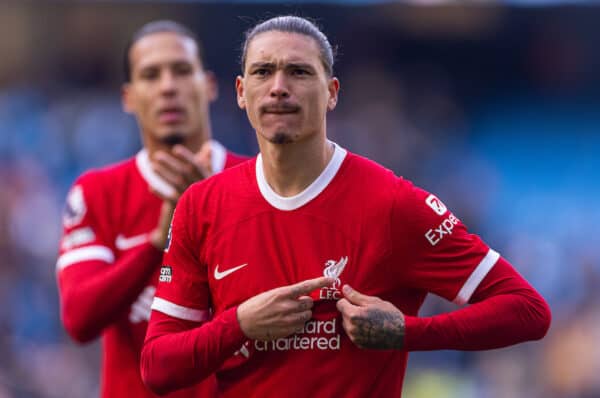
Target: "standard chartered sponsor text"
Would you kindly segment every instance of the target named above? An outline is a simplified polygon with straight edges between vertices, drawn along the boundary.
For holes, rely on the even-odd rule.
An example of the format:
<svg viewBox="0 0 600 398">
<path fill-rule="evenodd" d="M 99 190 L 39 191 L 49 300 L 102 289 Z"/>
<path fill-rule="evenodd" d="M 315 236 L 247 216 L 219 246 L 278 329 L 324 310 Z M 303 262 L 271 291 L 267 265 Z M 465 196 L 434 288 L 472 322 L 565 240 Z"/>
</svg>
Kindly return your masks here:
<svg viewBox="0 0 600 398">
<path fill-rule="evenodd" d="M 340 335 L 337 331 L 336 324 L 337 318 L 328 321 L 312 320 L 307 322 L 302 329 L 291 336 L 270 341 L 254 341 L 256 351 L 276 351 L 299 350 L 340 350 Z"/>
</svg>

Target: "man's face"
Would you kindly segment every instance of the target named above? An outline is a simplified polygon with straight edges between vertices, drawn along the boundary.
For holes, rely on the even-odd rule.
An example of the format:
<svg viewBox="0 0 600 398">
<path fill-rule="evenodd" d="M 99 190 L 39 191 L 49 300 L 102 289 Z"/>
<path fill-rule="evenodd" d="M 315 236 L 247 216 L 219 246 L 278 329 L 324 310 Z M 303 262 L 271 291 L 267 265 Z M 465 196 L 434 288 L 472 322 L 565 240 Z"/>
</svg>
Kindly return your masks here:
<svg viewBox="0 0 600 398">
<path fill-rule="evenodd" d="M 215 98 L 215 87 L 211 78 L 204 70 L 198 58 L 197 47 L 193 39 L 171 32 L 159 32 L 142 37 L 132 47 L 129 54 L 131 73 L 131 81 L 123 86 L 123 102 L 126 111 L 135 115 L 141 128 L 144 139 L 169 144 L 186 142 L 189 138 L 201 133 L 203 125 L 208 122 L 208 103 Z"/>
<path fill-rule="evenodd" d="M 313 38 L 300 34 L 275 31 L 258 34 L 250 43 L 247 50 L 244 77 L 238 76 L 236 83 L 239 106 L 246 111 L 251 124 L 260 138 L 276 144 L 281 144 L 300 141 L 319 133 L 325 134 L 325 117 L 327 110 L 332 110 L 336 105 L 339 86 L 337 79 L 328 76 L 321 62 L 319 48 Z"/>
</svg>

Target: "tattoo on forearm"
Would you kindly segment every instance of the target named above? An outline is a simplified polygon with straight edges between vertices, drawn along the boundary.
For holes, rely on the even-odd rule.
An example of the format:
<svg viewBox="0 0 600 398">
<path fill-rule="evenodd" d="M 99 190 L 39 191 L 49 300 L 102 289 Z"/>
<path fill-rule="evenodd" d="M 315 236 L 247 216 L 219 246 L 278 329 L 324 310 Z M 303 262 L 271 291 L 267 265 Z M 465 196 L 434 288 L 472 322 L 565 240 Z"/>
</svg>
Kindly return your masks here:
<svg viewBox="0 0 600 398">
<path fill-rule="evenodd" d="M 393 313 L 384 311 L 377 309 L 369 309 L 364 316 L 357 317 L 353 317 L 352 321 L 356 327 L 356 332 L 354 336 L 356 344 L 363 348 L 384 350 L 391 349 L 401 349 L 403 346 L 405 331 L 405 323 L 404 318 L 401 313 Z"/>
</svg>

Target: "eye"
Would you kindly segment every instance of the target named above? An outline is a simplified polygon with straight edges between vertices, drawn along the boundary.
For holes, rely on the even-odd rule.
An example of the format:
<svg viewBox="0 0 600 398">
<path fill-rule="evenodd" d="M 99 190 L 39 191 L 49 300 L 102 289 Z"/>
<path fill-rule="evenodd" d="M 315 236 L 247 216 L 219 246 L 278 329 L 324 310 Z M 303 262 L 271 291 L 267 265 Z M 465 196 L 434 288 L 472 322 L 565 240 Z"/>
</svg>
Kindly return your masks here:
<svg viewBox="0 0 600 398">
<path fill-rule="evenodd" d="M 267 76 L 270 72 L 268 68 L 255 68 L 251 73 L 251 75 L 253 75 L 261 77 Z"/>
<path fill-rule="evenodd" d="M 177 75 L 182 76 L 189 75 L 192 73 L 193 69 L 191 65 L 186 63 L 180 63 L 182 64 L 178 64 L 174 65 L 173 70 L 174 74 Z"/>
<path fill-rule="evenodd" d="M 154 80 L 158 78 L 159 76 L 159 70 L 156 68 L 149 68 L 142 70 L 139 75 L 139 77 L 143 80 Z"/>
<path fill-rule="evenodd" d="M 310 75 L 310 73 L 308 70 L 301 68 L 294 68 L 291 73 L 295 76 L 303 76 Z"/>
</svg>

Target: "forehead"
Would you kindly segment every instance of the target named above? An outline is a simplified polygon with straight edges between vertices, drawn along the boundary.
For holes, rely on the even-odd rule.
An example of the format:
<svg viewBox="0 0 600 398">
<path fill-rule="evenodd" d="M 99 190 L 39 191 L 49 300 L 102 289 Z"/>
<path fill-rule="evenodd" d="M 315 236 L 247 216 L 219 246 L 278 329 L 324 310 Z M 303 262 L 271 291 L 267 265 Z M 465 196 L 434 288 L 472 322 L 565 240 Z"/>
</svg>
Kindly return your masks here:
<svg viewBox="0 0 600 398">
<path fill-rule="evenodd" d="M 318 45 L 312 37 L 303 34 L 275 31 L 268 31 L 259 34 L 252 39 L 248 47 L 246 57 L 246 66 L 256 62 L 282 63 L 299 62 L 312 64 L 316 66 L 321 64 L 320 53 Z"/>
<path fill-rule="evenodd" d="M 196 44 L 193 39 L 173 32 L 157 32 L 145 36 L 135 42 L 131 48 L 129 56 L 132 69 L 143 68 L 151 65 L 181 61 L 198 62 L 198 49 Z"/>
</svg>

